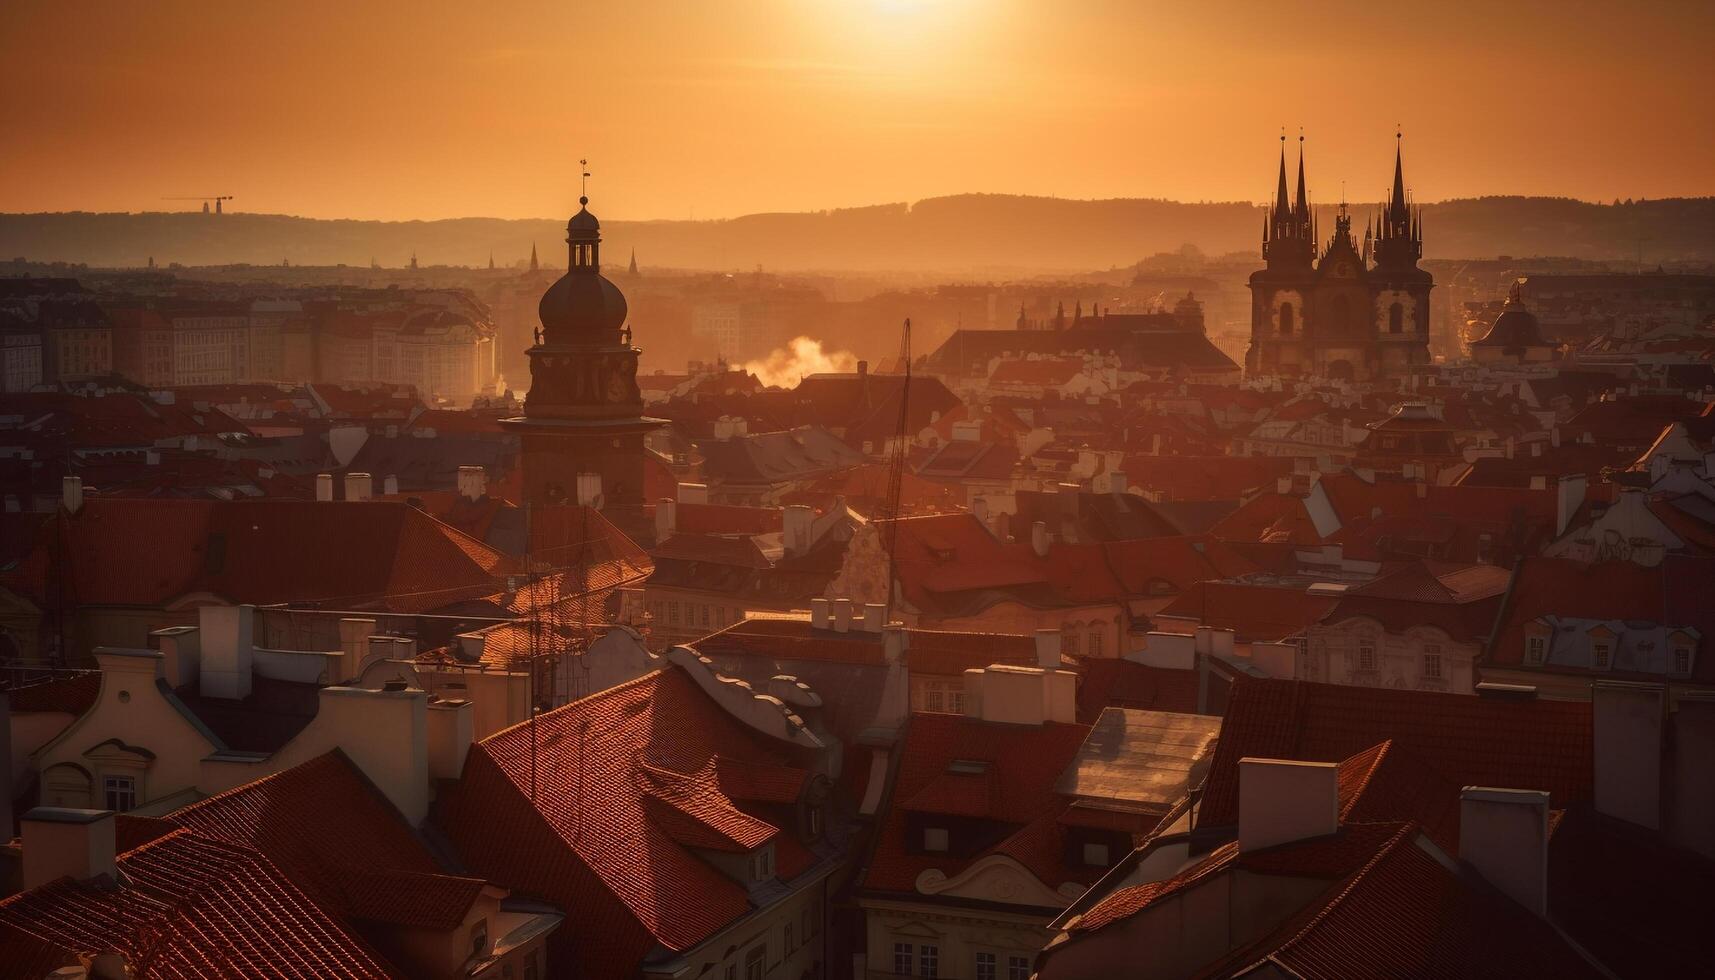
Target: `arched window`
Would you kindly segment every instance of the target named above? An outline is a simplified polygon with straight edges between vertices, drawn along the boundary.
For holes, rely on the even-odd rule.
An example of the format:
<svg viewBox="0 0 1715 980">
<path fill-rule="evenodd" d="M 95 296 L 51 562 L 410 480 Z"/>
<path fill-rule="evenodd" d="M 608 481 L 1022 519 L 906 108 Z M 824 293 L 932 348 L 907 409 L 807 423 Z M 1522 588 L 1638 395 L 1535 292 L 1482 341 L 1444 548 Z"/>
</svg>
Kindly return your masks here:
<svg viewBox="0 0 1715 980">
<path fill-rule="evenodd" d="M 1397 334 L 1401 333 L 1403 328 L 1403 307 L 1401 303 L 1396 302 L 1391 305 L 1389 316 L 1389 329 L 1390 333 Z"/>
<path fill-rule="evenodd" d="M 1282 335 L 1289 335 L 1293 333 L 1294 327 L 1294 309 L 1291 303 L 1283 303 L 1280 308 L 1279 323 L 1279 330 Z"/>
</svg>

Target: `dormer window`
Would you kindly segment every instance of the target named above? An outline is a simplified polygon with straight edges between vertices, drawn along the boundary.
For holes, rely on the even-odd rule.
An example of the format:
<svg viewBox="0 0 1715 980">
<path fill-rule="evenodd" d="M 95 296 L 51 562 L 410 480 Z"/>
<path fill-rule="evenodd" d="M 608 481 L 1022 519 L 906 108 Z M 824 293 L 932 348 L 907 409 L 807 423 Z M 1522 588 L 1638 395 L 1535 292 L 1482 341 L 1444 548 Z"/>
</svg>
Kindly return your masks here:
<svg viewBox="0 0 1715 980">
<path fill-rule="evenodd" d="M 943 853 L 949 850 L 950 842 L 948 829 L 944 827 L 928 827 L 923 830 L 923 846 L 925 851 Z"/>
<path fill-rule="evenodd" d="M 753 877 L 759 881 L 764 881 L 774 877 L 774 854 L 772 844 L 759 848 L 752 856 L 752 869 Z"/>
<path fill-rule="evenodd" d="M 480 957 L 486 955 L 489 943 L 488 920 L 483 918 L 473 925 L 470 932 L 470 949 L 472 955 Z"/>
<path fill-rule="evenodd" d="M 1528 636 L 1526 640 L 1525 660 L 1528 665 L 1540 665 L 1546 660 L 1547 636 Z"/>
<path fill-rule="evenodd" d="M 1594 642 L 1592 646 L 1592 664 L 1595 669 L 1602 670 L 1610 669 L 1612 656 L 1612 644 L 1610 640 L 1602 639 Z"/>
<path fill-rule="evenodd" d="M 1690 675 L 1692 668 L 1692 648 L 1687 645 L 1676 645 L 1672 652 L 1672 670 L 1674 674 L 1685 676 Z"/>
</svg>

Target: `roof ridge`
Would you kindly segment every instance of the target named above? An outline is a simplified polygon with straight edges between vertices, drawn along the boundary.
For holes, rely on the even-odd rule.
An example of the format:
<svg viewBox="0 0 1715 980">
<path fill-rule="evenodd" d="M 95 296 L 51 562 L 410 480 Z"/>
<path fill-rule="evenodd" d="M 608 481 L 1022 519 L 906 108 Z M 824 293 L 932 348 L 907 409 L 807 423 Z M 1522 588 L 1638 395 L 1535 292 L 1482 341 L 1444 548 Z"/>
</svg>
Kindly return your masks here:
<svg viewBox="0 0 1715 980">
<path fill-rule="evenodd" d="M 588 694 L 583 697 L 514 724 L 493 733 L 473 744 L 485 744 L 496 741 L 503 736 L 550 716 L 557 715 L 571 708 L 589 703 L 598 698 L 610 697 L 619 692 L 642 686 L 647 682 L 653 682 L 665 675 L 672 666 L 670 663 L 637 677 L 605 689 Z"/>
</svg>

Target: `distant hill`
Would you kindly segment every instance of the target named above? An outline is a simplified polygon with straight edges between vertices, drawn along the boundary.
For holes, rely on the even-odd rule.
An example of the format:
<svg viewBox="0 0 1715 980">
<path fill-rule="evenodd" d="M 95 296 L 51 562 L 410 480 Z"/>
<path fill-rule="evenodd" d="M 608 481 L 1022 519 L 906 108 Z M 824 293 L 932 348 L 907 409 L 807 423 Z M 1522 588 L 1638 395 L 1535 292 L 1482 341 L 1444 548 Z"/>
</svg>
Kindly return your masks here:
<svg viewBox="0 0 1715 980">
<path fill-rule="evenodd" d="M 1002 195 L 960 195 L 899 204 L 806 213 L 766 213 L 713 221 L 606 221 L 606 263 L 623 264 L 635 247 L 641 265 L 706 269 L 835 270 L 1031 271 L 1111 268 L 1191 242 L 1208 254 L 1257 249 L 1262 217 L 1259 207 L 1244 203 L 1193 204 L 1143 199 L 1085 201 Z M 481 218 L 396 222 L 309 219 L 270 214 L 106 213 L 0 214 L 0 256 L 107 266 L 141 266 L 149 256 L 164 264 L 333 264 L 402 266 L 414 252 L 422 264 L 486 265 L 491 251 L 501 266 L 519 261 L 537 244 L 544 266 L 563 265 L 564 219 L 512 220 Z M 1428 204 L 1424 210 L 1427 258 L 1551 255 L 1593 259 L 1631 259 L 1642 243 L 1644 259 L 1715 259 L 1715 198 L 1674 199 L 1605 205 L 1558 198 L 1493 197 Z M 1323 235 L 1333 232 L 1334 208 L 1320 207 Z M 1372 204 L 1352 205 L 1359 233 Z"/>
</svg>

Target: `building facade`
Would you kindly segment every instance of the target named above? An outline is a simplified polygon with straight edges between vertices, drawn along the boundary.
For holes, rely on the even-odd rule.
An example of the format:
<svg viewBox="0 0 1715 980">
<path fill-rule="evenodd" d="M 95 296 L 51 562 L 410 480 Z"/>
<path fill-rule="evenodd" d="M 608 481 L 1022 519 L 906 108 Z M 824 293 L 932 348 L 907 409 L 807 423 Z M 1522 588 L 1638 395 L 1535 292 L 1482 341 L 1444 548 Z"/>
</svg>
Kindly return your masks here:
<svg viewBox="0 0 1715 980">
<path fill-rule="evenodd" d="M 1252 337 L 1245 361 L 1248 375 L 1314 376 L 1347 381 L 1368 381 L 1403 374 L 1430 361 L 1428 345 L 1430 274 L 1417 266 L 1422 253 L 1420 212 L 1408 201 L 1398 153 L 1391 197 L 1380 218 L 1365 229 L 1362 245 L 1354 237 L 1350 215 L 1342 201 L 1333 236 L 1323 245 L 1307 198 L 1302 147 L 1295 200 L 1289 200 L 1284 151 L 1281 158 L 1276 198 L 1264 223 L 1263 254 L 1268 266 L 1249 277 L 1252 294 Z"/>
</svg>

